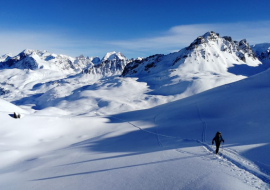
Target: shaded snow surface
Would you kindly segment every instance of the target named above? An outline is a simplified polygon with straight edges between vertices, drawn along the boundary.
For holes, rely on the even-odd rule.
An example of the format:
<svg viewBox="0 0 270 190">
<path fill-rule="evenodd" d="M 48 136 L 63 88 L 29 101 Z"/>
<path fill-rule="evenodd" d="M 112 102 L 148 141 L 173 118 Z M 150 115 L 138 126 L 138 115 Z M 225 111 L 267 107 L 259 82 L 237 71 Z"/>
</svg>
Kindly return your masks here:
<svg viewBox="0 0 270 190">
<path fill-rule="evenodd" d="M 223 189 L 270 189 L 270 162 L 269 157 L 270 147 L 269 128 L 270 119 L 269 114 L 270 70 L 264 72 L 238 82 L 226 85 L 183 99 L 148 109 L 111 115 L 87 116 L 72 116 L 66 111 L 55 108 L 47 108 L 37 112 L 25 115 L 23 119 L 14 119 L 9 116 L 10 112 L 5 107 L 0 114 L 1 125 L 0 130 L 0 188 L 17 190 L 40 189 L 38 190 L 57 189 L 73 190 L 78 189 L 156 189 L 205 189 L 210 190 Z M 226 144 L 222 145 L 219 156 L 213 154 L 212 139 L 217 131 L 221 131 Z M 11 107 L 15 105 L 1 101 L 1 106 Z"/>
</svg>

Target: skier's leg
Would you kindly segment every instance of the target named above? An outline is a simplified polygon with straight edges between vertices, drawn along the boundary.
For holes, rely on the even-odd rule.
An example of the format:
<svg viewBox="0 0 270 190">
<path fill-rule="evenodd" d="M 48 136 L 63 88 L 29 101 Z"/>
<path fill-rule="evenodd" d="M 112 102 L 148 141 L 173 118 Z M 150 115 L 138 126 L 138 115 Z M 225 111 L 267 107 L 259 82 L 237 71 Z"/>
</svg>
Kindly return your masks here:
<svg viewBox="0 0 270 190">
<path fill-rule="evenodd" d="M 216 155 L 219 151 L 220 144 L 216 144 Z"/>
</svg>

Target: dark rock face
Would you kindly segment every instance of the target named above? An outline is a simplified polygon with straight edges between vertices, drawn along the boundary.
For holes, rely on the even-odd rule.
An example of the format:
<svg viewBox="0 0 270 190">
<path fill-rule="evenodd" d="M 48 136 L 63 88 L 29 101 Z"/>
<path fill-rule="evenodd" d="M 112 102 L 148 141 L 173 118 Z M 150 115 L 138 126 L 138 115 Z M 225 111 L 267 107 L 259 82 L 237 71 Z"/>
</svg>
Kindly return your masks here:
<svg viewBox="0 0 270 190">
<path fill-rule="evenodd" d="M 83 71 L 83 73 L 89 74 L 93 74 L 108 75 L 121 74 L 124 68 L 127 63 L 127 60 L 124 60 L 117 59 L 113 60 L 105 60 L 100 63 L 101 64 L 93 65 Z"/>
<path fill-rule="evenodd" d="M 250 43 L 247 43 L 246 39 L 244 39 L 240 41 L 238 45 L 239 47 L 239 49 L 244 50 L 242 51 L 248 55 L 248 56 L 253 58 L 256 59 L 255 53 L 254 53 L 249 44 Z M 238 58 L 242 59 L 240 58 L 242 58 L 243 62 L 246 59 L 244 58 L 244 60 L 243 59 L 242 57 L 244 57 L 242 56 Z"/>
<path fill-rule="evenodd" d="M 204 39 L 205 39 L 209 41 L 209 40 L 212 41 L 216 41 L 219 37 L 219 33 L 216 33 L 212 31 L 211 31 L 209 32 L 208 32 L 203 35 Z"/>
<path fill-rule="evenodd" d="M 258 58 L 266 67 L 270 67 L 270 44 L 259 44 L 257 45 L 256 45 L 252 48 L 255 53 L 255 54 Z M 257 46 L 261 47 L 259 46 L 263 45 L 263 47 L 257 49 Z"/>
<path fill-rule="evenodd" d="M 194 49 L 198 47 L 198 45 L 203 44 L 206 42 L 204 38 L 202 36 L 198 36 L 200 37 L 196 37 L 198 38 L 192 42 L 187 48 L 188 49 Z"/>
<path fill-rule="evenodd" d="M 25 52 L 21 52 L 20 54 L 5 61 L 0 63 L 0 68 L 12 68 L 27 69 L 34 70 L 38 68 L 38 65 L 36 61 L 26 53 Z"/>
<path fill-rule="evenodd" d="M 196 39 L 185 49 L 189 50 L 196 49 L 200 44 L 204 44 L 208 42 L 209 41 L 216 41 L 219 37 L 219 33 L 216 33 L 212 31 L 206 33 L 202 36 L 197 37 L 197 39 Z"/>
<path fill-rule="evenodd" d="M 235 41 L 229 36 L 220 37 L 219 34 L 212 31 L 210 31 L 201 36 L 197 37 L 189 46 L 179 51 L 176 56 L 172 56 L 170 60 L 170 54 L 165 56 L 163 55 L 153 55 L 148 57 L 141 60 L 135 60 L 126 65 L 123 72 L 121 76 L 139 76 L 140 73 L 148 74 L 148 73 L 152 72 L 152 68 L 157 67 L 159 70 L 159 66 L 158 62 L 164 58 L 171 61 L 171 66 L 179 65 L 185 62 L 190 57 L 194 57 L 196 62 L 200 57 L 206 61 L 206 62 L 213 61 L 213 59 L 210 60 L 211 54 L 208 50 L 211 46 L 219 47 L 221 52 L 225 52 L 236 55 L 239 59 L 234 60 L 239 61 L 247 62 L 251 58 L 255 61 L 257 58 L 249 45 L 245 39 L 239 41 Z M 221 56 L 217 53 L 213 54 L 217 58 Z M 266 54 L 262 54 L 261 57 L 266 57 Z"/>
<path fill-rule="evenodd" d="M 238 56 L 240 59 L 241 60 L 244 62 L 246 62 L 246 59 L 244 54 L 240 52 L 239 51 Z"/>
<path fill-rule="evenodd" d="M 145 71 L 149 73 L 152 67 L 155 67 L 157 63 L 161 61 L 164 55 L 162 54 L 156 54 L 151 56 L 150 56 L 141 60 L 134 60 L 127 64 L 124 69 L 121 76 L 125 76 L 134 74 L 139 72 L 136 69 L 140 67 L 141 69 L 139 70 L 144 71 Z"/>
<path fill-rule="evenodd" d="M 136 64 L 136 62 L 132 62 L 128 64 L 124 69 L 121 76 L 126 76 L 128 74 L 134 74 L 138 72 L 134 69 L 137 68 L 139 65 L 138 61 Z"/>
<path fill-rule="evenodd" d="M 4 95 L 10 93 L 10 91 L 5 89 L 5 88 L 0 87 L 0 95 Z"/>
<path fill-rule="evenodd" d="M 232 43 L 233 41 L 231 37 L 229 36 L 224 36 L 223 38 L 227 41 Z"/>
<path fill-rule="evenodd" d="M 28 58 L 23 59 L 21 65 L 22 63 L 22 67 L 26 69 L 34 70 L 38 68 L 38 64 L 37 63 L 32 57 L 28 57 Z"/>
<path fill-rule="evenodd" d="M 155 62 L 153 62 L 151 63 L 147 65 L 146 65 L 144 70 L 147 71 L 148 71 L 150 68 L 155 67 Z"/>
</svg>

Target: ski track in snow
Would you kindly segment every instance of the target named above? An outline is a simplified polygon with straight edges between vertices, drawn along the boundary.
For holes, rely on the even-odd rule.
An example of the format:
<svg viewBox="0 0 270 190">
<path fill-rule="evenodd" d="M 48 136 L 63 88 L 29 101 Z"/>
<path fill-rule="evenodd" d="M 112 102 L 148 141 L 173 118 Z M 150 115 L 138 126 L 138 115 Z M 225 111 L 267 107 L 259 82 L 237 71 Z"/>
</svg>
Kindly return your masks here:
<svg viewBox="0 0 270 190">
<path fill-rule="evenodd" d="M 268 184 L 270 183 L 270 177 L 266 174 L 262 173 L 258 167 L 253 163 L 245 159 L 241 156 L 235 151 L 228 149 L 223 148 L 223 144 L 220 150 L 221 153 L 219 155 L 221 156 L 222 160 L 221 164 L 223 165 L 223 164 L 227 165 L 232 168 L 232 171 L 236 171 L 236 170 L 240 171 L 242 168 L 244 174 L 248 173 L 252 174 L 260 179 L 264 182 Z M 207 123 L 203 120 L 198 104 L 197 103 L 197 108 L 199 115 L 200 120 L 201 120 L 204 126 L 203 128 L 202 137 L 203 141 L 198 143 L 201 143 L 204 147 L 204 148 L 210 152 L 214 152 L 215 148 L 211 148 L 205 141 L 207 127 Z M 247 174 L 245 179 L 250 180 L 249 174 Z M 252 182 L 252 184 L 255 184 L 256 180 L 252 180 L 255 178 L 251 178 Z"/>
<path fill-rule="evenodd" d="M 142 128 L 140 126 L 136 125 L 131 122 L 116 117 L 108 116 L 109 117 L 116 119 L 123 122 L 127 123 L 133 127 L 145 132 L 156 136 L 158 145 L 165 148 L 166 146 L 162 141 L 161 137 L 168 139 L 172 139 L 174 144 L 180 141 L 192 141 L 197 143 L 201 145 L 200 148 L 202 152 L 206 153 L 207 155 L 183 150 L 181 148 L 177 148 L 171 149 L 180 153 L 194 156 L 198 156 L 203 159 L 214 162 L 218 162 L 218 164 L 230 168 L 231 173 L 225 173 L 230 176 L 242 181 L 244 183 L 248 184 L 248 185 L 257 189 L 269 189 L 260 181 L 262 181 L 268 184 L 270 183 L 270 179 L 268 175 L 260 171 L 260 169 L 253 163 L 240 156 L 237 152 L 228 148 L 221 146 L 220 151 L 221 153 L 218 155 L 213 154 L 215 147 L 210 145 L 205 142 L 207 129 L 207 124 L 203 118 L 200 112 L 200 108 L 197 104 L 198 116 L 203 125 L 202 132 L 202 141 L 195 139 L 190 139 L 180 138 L 176 136 L 165 135 L 157 132 L 158 128 L 155 128 L 155 132 L 150 131 Z M 55 176 L 59 173 L 61 173 L 65 170 L 65 166 L 63 168 L 54 172 L 53 176 Z M 71 160 L 75 162 L 79 158 L 81 153 L 78 154 Z M 159 115 L 163 114 L 159 112 L 153 119 L 155 124 Z M 31 187 L 31 189 L 35 189 L 40 185 L 38 183 Z M 198 179 L 192 179 L 188 184 L 193 183 L 191 182 Z"/>
<path fill-rule="evenodd" d="M 143 128 L 128 121 L 115 117 L 107 116 L 113 118 L 126 123 L 140 130 L 156 136 L 158 145 L 165 148 L 166 146 L 162 141 L 161 137 L 173 140 L 173 143 L 179 143 L 179 141 L 192 141 L 197 143 L 201 145 L 200 148 L 201 152 L 205 153 L 207 155 L 195 152 L 186 151 L 181 148 L 175 148 L 171 150 L 176 151 L 182 154 L 187 154 L 192 156 L 196 156 L 202 159 L 213 162 L 217 162 L 219 165 L 230 168 L 230 172 L 224 172 L 228 175 L 233 177 L 254 188 L 259 189 L 268 189 L 262 181 L 268 184 L 270 183 L 270 179 L 269 176 L 261 172 L 259 168 L 253 163 L 240 156 L 237 152 L 228 148 L 223 148 L 223 145 L 220 150 L 221 154 L 217 156 L 217 155 L 213 154 L 214 146 L 213 147 L 205 142 L 205 139 L 207 130 L 207 124 L 203 118 L 200 112 L 200 108 L 197 104 L 198 116 L 203 125 L 202 132 L 202 139 L 204 142 L 196 139 L 188 139 L 180 138 L 175 136 L 171 136 L 158 133 L 158 129 L 154 127 L 155 132 L 150 131 Z M 64 173 L 62 172 L 67 169 L 64 166 L 63 168 L 54 172 L 53 177 L 60 173 Z M 81 152 L 75 156 L 72 160 L 74 162 L 81 156 Z M 162 113 L 158 113 L 153 119 L 155 124 L 157 119 Z M 192 184 L 193 181 L 202 179 L 199 176 L 197 179 L 193 179 L 187 184 Z M 40 183 L 36 183 L 31 189 L 36 189 L 36 187 L 39 187 Z"/>
<path fill-rule="evenodd" d="M 223 148 L 223 145 L 221 146 L 219 155 L 214 154 L 215 147 L 213 145 L 213 148 L 208 144 L 205 141 L 206 138 L 207 124 L 203 119 L 198 105 L 197 104 L 198 116 L 203 125 L 202 134 L 202 141 L 195 139 L 185 139 L 174 136 L 171 136 L 158 133 L 156 128 L 155 132 L 149 131 L 138 126 L 128 121 L 115 117 L 109 116 L 115 119 L 125 122 L 134 127 L 142 131 L 155 135 L 157 139 L 158 145 L 162 147 L 166 147 L 161 141 L 160 137 L 162 137 L 184 141 L 193 141 L 201 144 L 201 148 L 204 152 L 208 153 L 207 156 L 201 155 L 200 158 L 213 161 L 217 161 L 220 165 L 231 168 L 232 173 L 227 173 L 227 174 L 240 180 L 244 183 L 248 184 L 248 185 L 257 189 L 269 189 L 265 185 L 260 182 L 262 181 L 267 184 L 270 184 L 270 176 L 260 171 L 260 169 L 253 163 L 247 160 L 241 156 L 235 151 L 228 148 Z M 179 153 L 195 155 L 195 154 L 190 152 L 179 149 L 172 149 L 175 151 L 179 152 Z M 156 123 L 156 119 L 161 113 L 154 116 L 154 123 Z"/>
<path fill-rule="evenodd" d="M 203 124 L 202 138 L 202 142 L 205 142 L 206 138 L 207 123 L 203 120 L 201 114 L 200 109 L 197 103 L 196 105 L 198 112 L 198 114 L 199 118 Z"/>
</svg>

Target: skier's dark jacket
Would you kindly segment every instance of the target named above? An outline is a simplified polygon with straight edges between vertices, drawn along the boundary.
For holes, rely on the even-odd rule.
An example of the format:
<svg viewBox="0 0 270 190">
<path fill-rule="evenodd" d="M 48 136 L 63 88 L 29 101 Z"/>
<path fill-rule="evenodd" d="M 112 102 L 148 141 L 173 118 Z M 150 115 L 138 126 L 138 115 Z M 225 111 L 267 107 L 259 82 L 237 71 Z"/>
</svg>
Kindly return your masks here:
<svg viewBox="0 0 270 190">
<path fill-rule="evenodd" d="M 214 140 L 216 145 L 221 143 L 222 141 L 224 144 L 224 140 L 221 135 L 221 134 L 222 133 L 216 133 L 215 137 L 213 138 L 212 143 L 213 145 Z M 220 138 L 219 135 L 219 134 L 220 134 Z"/>
</svg>

